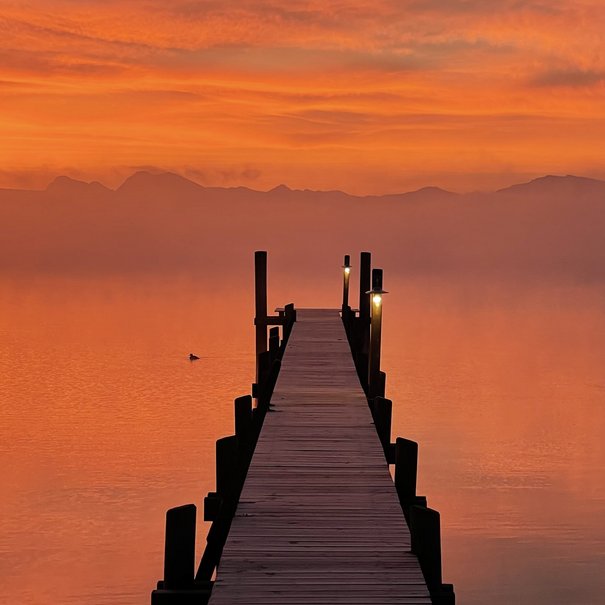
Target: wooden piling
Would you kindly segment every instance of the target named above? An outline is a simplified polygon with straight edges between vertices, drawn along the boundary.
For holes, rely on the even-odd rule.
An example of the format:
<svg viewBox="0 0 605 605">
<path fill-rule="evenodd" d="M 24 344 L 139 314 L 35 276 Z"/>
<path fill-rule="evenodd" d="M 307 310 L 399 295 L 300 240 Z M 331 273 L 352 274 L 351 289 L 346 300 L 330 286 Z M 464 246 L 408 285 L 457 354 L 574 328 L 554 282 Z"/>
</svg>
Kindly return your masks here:
<svg viewBox="0 0 605 605">
<path fill-rule="evenodd" d="M 256 353 L 257 357 L 267 350 L 267 251 L 255 251 L 255 316 L 256 338 Z M 257 383 L 259 383 L 258 368 L 257 364 Z"/>
<path fill-rule="evenodd" d="M 292 331 L 293 326 L 296 321 L 296 312 L 295 308 L 294 303 L 290 303 L 284 306 L 284 318 L 285 318 L 283 339 L 286 344 Z"/>
<path fill-rule="evenodd" d="M 236 492 L 239 479 L 238 466 L 237 436 L 229 436 L 216 440 L 216 491 L 223 500 L 232 500 Z"/>
<path fill-rule="evenodd" d="M 166 514 L 166 525 L 164 571 L 164 579 L 163 588 L 168 589 L 180 589 L 189 588 L 193 585 L 194 575 L 195 555 L 196 507 L 193 503 L 168 510 Z"/>
<path fill-rule="evenodd" d="M 369 351 L 370 321 L 370 300 L 367 291 L 371 289 L 371 252 L 361 252 L 360 257 L 360 270 L 359 295 L 360 351 L 367 355 Z"/>
<path fill-rule="evenodd" d="M 391 432 L 392 412 L 392 401 L 381 396 L 376 396 L 371 404 L 375 426 L 382 445 L 385 452 L 385 457 L 389 460 L 389 453 Z"/>
<path fill-rule="evenodd" d="M 279 357 L 280 353 L 280 342 L 279 327 L 276 326 L 269 329 L 269 349 L 271 360 L 272 362 Z"/>
<path fill-rule="evenodd" d="M 409 523 L 411 535 L 411 548 L 413 553 L 417 555 L 420 565 L 434 604 L 445 605 L 454 605 L 456 600 L 452 584 L 442 584 L 441 544 L 440 527 L 440 516 L 437 511 L 423 506 L 414 505 L 410 507 Z"/>
<path fill-rule="evenodd" d="M 234 410 L 235 434 L 238 440 L 238 446 L 248 437 L 251 429 L 252 419 L 252 398 L 249 394 L 245 396 L 239 397 L 234 400 Z"/>
<path fill-rule="evenodd" d="M 402 507 L 407 506 L 414 502 L 416 497 L 417 477 L 418 453 L 418 444 L 414 441 L 399 437 L 396 439 L 395 452 L 395 485 Z"/>
</svg>

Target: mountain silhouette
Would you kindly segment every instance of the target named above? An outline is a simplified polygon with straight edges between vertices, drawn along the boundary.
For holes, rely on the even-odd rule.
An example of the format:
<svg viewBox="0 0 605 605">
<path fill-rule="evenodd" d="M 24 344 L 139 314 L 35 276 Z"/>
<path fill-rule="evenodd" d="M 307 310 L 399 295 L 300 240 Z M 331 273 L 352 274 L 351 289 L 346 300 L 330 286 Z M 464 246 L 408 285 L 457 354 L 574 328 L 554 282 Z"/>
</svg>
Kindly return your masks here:
<svg viewBox="0 0 605 605">
<path fill-rule="evenodd" d="M 559 196 L 561 195 L 596 194 L 600 193 L 605 194 L 605 181 L 584 177 L 580 177 L 572 175 L 560 176 L 549 175 L 537 178 L 525 183 L 518 184 L 496 191 L 500 194 L 540 195 L 538 196 L 551 195 Z"/>
<path fill-rule="evenodd" d="M 126 179 L 116 191 L 122 197 L 130 195 L 143 196 L 147 196 L 151 197 L 163 193 L 174 195 L 198 195 L 204 192 L 204 187 L 184 177 L 172 172 L 153 173 L 146 171 L 138 171 Z"/>
<path fill-rule="evenodd" d="M 75 196 L 104 195 L 111 195 L 113 191 L 100 183 L 96 181 L 88 182 L 77 180 L 67 176 L 58 176 L 46 187 L 46 192 L 53 196 L 64 196 L 71 197 Z"/>
<path fill-rule="evenodd" d="M 235 188 L 205 187 L 174 173 L 138 172 L 132 175 L 115 191 L 98 184 L 59 176 L 43 191 L 0 190 L 0 221 L 4 231 L 0 243 L 0 273 L 52 272 L 85 274 L 112 273 L 172 274 L 186 272 L 220 275 L 225 270 L 241 270 L 252 249 L 266 248 L 272 252 L 272 269 L 292 276 L 292 267 L 318 275 L 332 270 L 325 260 L 332 257 L 338 267 L 343 254 L 369 248 L 385 260 L 383 267 L 394 275 L 409 275 L 519 279 L 594 280 L 605 282 L 605 238 L 601 237 L 605 220 L 605 181 L 573 176 L 547 176 L 494 192 L 457 194 L 433 186 L 395 195 L 355 196 L 339 191 L 295 190 L 283 185 L 266 192 L 239 187 Z"/>
</svg>

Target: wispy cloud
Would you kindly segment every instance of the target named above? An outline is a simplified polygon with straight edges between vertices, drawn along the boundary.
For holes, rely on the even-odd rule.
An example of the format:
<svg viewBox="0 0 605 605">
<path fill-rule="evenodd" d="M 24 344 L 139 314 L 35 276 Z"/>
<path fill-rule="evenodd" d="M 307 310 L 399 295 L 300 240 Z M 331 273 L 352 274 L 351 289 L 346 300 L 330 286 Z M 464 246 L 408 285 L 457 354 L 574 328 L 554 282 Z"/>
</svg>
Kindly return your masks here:
<svg viewBox="0 0 605 605">
<path fill-rule="evenodd" d="M 151 165 L 197 174 L 207 184 L 256 183 L 260 188 L 284 181 L 301 186 L 366 190 L 375 178 L 386 190 L 400 183 L 399 171 L 450 175 L 458 169 L 473 174 L 492 174 L 498 165 L 517 172 L 572 171 L 577 165 L 599 165 L 603 137 L 605 5 L 597 0 L 565 0 L 539 1 L 503 0 L 497 4 L 476 0 L 290 0 L 240 0 L 232 4 L 213 0 L 86 0 L 38 0 L 35 7 L 16 2 L 4 2 L 0 28 L 0 135 L 5 143 L 0 151 L 0 183 L 18 182 L 21 172 L 41 166 L 77 166 L 88 175 L 96 171 L 113 182 L 128 166 Z"/>
<path fill-rule="evenodd" d="M 589 87 L 605 82 L 605 71 L 599 71 L 587 69 L 571 68 L 565 69 L 552 69 L 541 72 L 534 76 L 530 80 L 531 84 L 542 87 Z"/>
</svg>

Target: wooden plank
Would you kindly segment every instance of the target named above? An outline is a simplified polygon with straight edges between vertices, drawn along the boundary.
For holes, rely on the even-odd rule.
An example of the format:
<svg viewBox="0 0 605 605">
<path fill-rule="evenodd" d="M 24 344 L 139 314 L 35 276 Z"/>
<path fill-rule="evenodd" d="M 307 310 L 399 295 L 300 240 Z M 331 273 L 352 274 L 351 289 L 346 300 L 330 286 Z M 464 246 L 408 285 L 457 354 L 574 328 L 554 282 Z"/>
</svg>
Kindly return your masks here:
<svg viewBox="0 0 605 605">
<path fill-rule="evenodd" d="M 417 558 L 410 551 L 410 537 L 363 391 L 360 385 L 338 311 L 321 309 L 298 309 L 298 319 L 291 334 L 272 399 L 273 407 L 266 417 L 219 566 L 209 605 L 261 604 L 304 605 L 346 603 L 352 605 L 391 604 L 423 605 L 432 603 Z"/>
</svg>

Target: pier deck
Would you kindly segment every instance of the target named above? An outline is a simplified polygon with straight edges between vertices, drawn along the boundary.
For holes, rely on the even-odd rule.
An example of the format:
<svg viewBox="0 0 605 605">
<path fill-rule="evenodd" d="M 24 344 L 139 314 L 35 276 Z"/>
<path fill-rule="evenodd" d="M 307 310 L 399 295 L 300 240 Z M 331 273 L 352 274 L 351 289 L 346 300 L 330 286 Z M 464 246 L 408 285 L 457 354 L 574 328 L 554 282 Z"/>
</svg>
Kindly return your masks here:
<svg viewBox="0 0 605 605">
<path fill-rule="evenodd" d="M 337 310 L 300 309 L 282 361 L 281 369 L 248 472 L 222 555 L 210 601 L 210 605 L 263 604 L 303 605 L 326 604 L 430 604 L 431 600 L 417 557 L 410 552 L 410 535 L 362 387 L 359 382 L 343 325 Z"/>
</svg>

